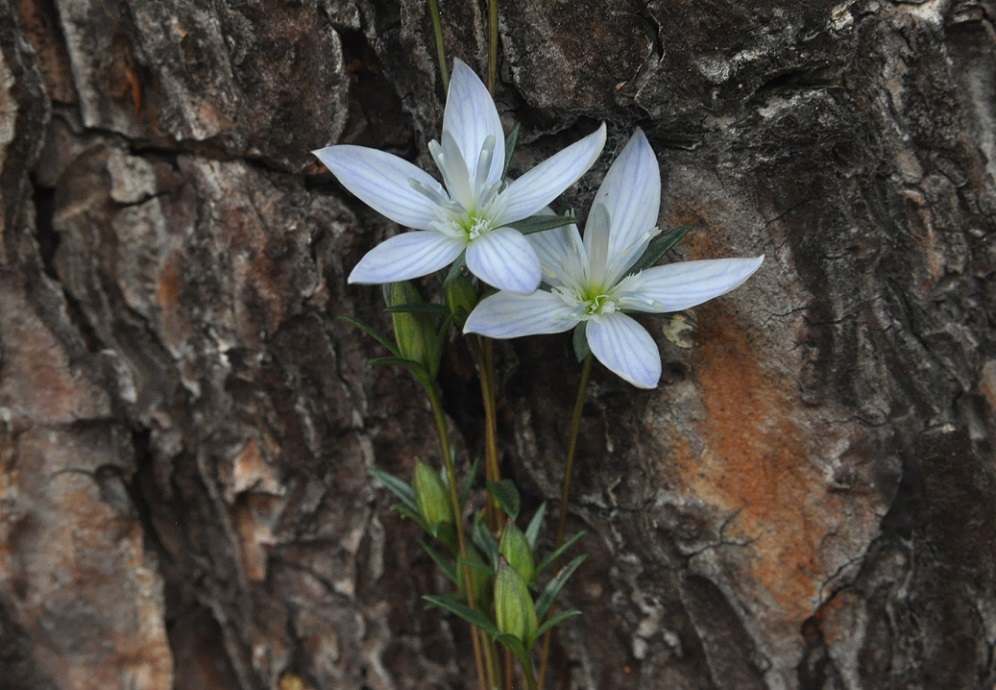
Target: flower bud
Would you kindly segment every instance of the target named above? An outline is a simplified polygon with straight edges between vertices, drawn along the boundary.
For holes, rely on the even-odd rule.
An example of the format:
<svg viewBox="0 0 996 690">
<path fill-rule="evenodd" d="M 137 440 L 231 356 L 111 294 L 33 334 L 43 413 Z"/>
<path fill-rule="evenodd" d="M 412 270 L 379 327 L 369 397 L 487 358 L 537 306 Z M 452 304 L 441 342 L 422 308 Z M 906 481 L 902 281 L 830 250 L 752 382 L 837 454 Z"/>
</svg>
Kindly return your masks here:
<svg viewBox="0 0 996 690">
<path fill-rule="evenodd" d="M 463 324 L 467 317 L 477 304 L 478 300 L 478 293 L 471 280 L 461 274 L 452 280 L 445 288 L 446 301 L 451 313 L 455 316 L 458 323 Z"/>
<path fill-rule="evenodd" d="M 454 524 L 454 516 L 448 490 L 438 473 L 424 462 L 418 461 L 416 465 L 412 486 L 415 496 L 417 508 L 424 521 L 432 528 L 444 523 Z"/>
<path fill-rule="evenodd" d="M 416 312 L 398 311 L 391 314 L 398 350 L 403 358 L 420 363 L 433 380 L 438 372 L 441 354 L 438 342 L 435 320 L 430 314 Z M 407 280 L 391 284 L 386 296 L 389 306 L 394 307 L 416 306 L 424 304 L 424 300 L 418 290 Z"/>
<path fill-rule="evenodd" d="M 513 522 L 509 521 L 505 526 L 499 545 L 500 553 L 518 573 L 527 585 L 532 582 L 535 576 L 535 566 L 531 548 L 525 535 Z"/>
<path fill-rule="evenodd" d="M 496 623 L 500 633 L 511 635 L 520 640 L 527 649 L 531 646 L 538 627 L 534 603 L 526 584 L 520 575 L 504 558 L 500 556 L 494 591 Z"/>
</svg>

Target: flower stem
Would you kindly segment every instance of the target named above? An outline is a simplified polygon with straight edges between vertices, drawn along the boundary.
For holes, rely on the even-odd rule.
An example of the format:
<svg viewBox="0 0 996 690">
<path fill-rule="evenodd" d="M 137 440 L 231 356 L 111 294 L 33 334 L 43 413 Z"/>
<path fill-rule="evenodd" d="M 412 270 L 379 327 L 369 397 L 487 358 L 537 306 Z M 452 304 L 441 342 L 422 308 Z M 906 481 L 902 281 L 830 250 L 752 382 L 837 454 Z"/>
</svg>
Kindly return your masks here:
<svg viewBox="0 0 996 690">
<path fill-rule="evenodd" d="M 478 335 L 478 341 L 480 356 L 480 377 L 482 397 L 485 415 L 485 475 L 488 482 L 501 482 L 501 473 L 498 456 L 496 400 L 496 383 L 494 369 L 494 345 L 493 340 Z M 504 516 L 496 499 L 488 498 L 486 505 L 486 515 L 489 526 L 497 536 L 504 521 Z"/>
<path fill-rule="evenodd" d="M 493 96 L 496 81 L 497 65 L 498 35 L 498 15 L 497 10 L 498 0 L 489 0 L 489 51 L 488 74 L 488 87 L 489 91 Z"/>
<path fill-rule="evenodd" d="M 539 686 L 535 677 L 531 661 L 527 656 L 522 661 L 523 672 L 527 690 L 538 690 Z"/>
<path fill-rule="evenodd" d="M 587 390 L 593 361 L 593 357 L 590 352 L 583 361 L 581 377 L 573 412 L 567 456 L 564 472 L 559 510 L 558 523 L 554 548 L 558 548 L 564 542 L 572 476 L 583 407 L 587 394 Z M 544 636 L 541 654 L 539 677 L 539 685 L 542 686 L 547 669 L 552 637 L 552 630 L 548 630 Z M 555 612 L 555 607 L 551 606 L 547 616 L 552 616 Z"/>
<path fill-rule="evenodd" d="M 455 522 L 459 557 L 462 562 L 462 570 L 464 586 L 468 606 L 474 610 L 478 610 L 474 599 L 470 569 L 467 564 L 468 554 L 463 524 L 458 485 L 453 461 L 447 424 L 435 382 L 426 382 L 424 386 L 428 396 L 435 420 L 449 486 L 450 499 Z M 487 654 L 488 642 L 484 633 L 475 627 L 471 626 L 475 663 L 481 690 L 489 690 L 492 686 L 491 680 L 494 675 L 493 666 L 493 655 Z M 484 655 L 482 658 L 482 639 L 484 643 Z"/>
<path fill-rule="evenodd" d="M 581 378 L 574 407 L 567 456 L 564 473 L 559 510 L 559 514 L 555 548 L 560 546 L 563 542 L 565 537 L 566 524 L 570 495 L 571 481 L 582 414 L 592 367 L 593 357 L 589 352 L 583 363 Z"/>
<path fill-rule="evenodd" d="M 443 38 L 441 19 L 437 0 L 429 0 L 429 5 L 435 37 L 437 56 L 444 93 L 448 91 L 448 71 Z"/>
</svg>

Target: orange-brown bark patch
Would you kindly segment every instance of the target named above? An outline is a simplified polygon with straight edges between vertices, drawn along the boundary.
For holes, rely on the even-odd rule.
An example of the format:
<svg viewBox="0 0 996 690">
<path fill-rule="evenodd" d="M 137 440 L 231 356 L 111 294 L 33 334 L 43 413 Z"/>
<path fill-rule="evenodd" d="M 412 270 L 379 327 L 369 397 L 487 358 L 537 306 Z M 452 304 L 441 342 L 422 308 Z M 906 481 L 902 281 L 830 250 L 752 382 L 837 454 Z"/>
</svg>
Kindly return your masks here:
<svg viewBox="0 0 996 690">
<path fill-rule="evenodd" d="M 727 324 L 721 304 L 702 306 L 699 318 L 701 347 L 696 369 L 706 414 L 697 424 L 704 449 L 699 457 L 677 452 L 680 476 L 691 492 L 736 517 L 724 532 L 725 538 L 748 541 L 752 556 L 749 578 L 765 588 L 786 618 L 801 620 L 808 616 L 815 604 L 822 572 L 819 563 L 819 543 L 827 528 L 812 504 L 814 496 L 823 496 L 821 475 L 807 462 L 805 435 L 793 419 L 793 397 L 790 390 L 775 381 L 760 363 L 760 359 L 742 328 Z"/>
</svg>

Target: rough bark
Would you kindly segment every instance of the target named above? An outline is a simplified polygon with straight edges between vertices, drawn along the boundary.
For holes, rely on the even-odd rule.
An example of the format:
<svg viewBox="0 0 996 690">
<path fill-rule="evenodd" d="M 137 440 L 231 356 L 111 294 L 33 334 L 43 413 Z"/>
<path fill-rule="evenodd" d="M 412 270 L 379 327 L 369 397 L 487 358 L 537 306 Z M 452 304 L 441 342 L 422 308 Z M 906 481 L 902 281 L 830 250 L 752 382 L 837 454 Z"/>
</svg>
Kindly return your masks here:
<svg viewBox="0 0 996 690">
<path fill-rule="evenodd" d="M 17 0 L 0 6 L 0 688 L 116 689 L 472 688 L 465 628 L 421 604 L 419 597 L 439 587 L 412 531 L 366 475 L 372 466 L 407 475 L 415 458 L 438 458 L 429 411 L 404 373 L 365 365 L 378 347 L 335 317 L 348 313 L 384 325 L 377 289 L 345 285 L 345 274 L 367 249 L 398 229 L 349 196 L 307 153 L 334 141 L 376 146 L 427 163 L 424 142 L 438 134 L 443 104 L 427 8 L 420 2 Z M 651 320 L 666 362 L 661 387 L 641 393 L 597 369 L 585 416 L 571 529 L 585 529 L 589 559 L 567 595 L 586 615 L 567 624 L 557 638 L 551 688 L 773 689 L 984 688 L 996 684 L 996 477 L 993 466 L 996 410 L 996 6 L 991 2 L 628 0 L 508 0 L 501 4 L 500 110 L 523 129 L 513 173 L 608 120 L 606 156 L 568 196 L 583 210 L 608 163 L 637 125 L 649 133 L 665 179 L 661 226 L 696 225 L 673 259 L 766 254 L 764 268 L 737 293 L 694 310 L 696 330 L 681 333 Z M 503 460 L 533 505 L 556 498 L 576 370 L 567 338 L 552 337 L 500 347 Z M 457 342 L 444 367 L 447 408 L 470 456 L 481 449 L 480 403 Z M 442 7 L 449 52 L 482 69 L 486 54 L 483 6 L 446 0 Z"/>
</svg>

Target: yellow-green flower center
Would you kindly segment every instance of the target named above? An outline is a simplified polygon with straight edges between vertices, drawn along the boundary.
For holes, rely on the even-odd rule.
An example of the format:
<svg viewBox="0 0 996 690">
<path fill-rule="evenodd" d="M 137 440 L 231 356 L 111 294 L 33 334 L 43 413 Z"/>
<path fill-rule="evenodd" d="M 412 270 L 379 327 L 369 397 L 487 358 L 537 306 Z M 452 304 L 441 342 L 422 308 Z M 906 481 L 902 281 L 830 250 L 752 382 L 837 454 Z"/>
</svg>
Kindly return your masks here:
<svg viewBox="0 0 996 690">
<path fill-rule="evenodd" d="M 616 303 L 610 294 L 597 294 L 593 295 L 589 294 L 585 296 L 582 305 L 582 310 L 584 315 L 591 316 L 613 313 L 616 309 Z"/>
</svg>

